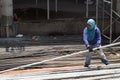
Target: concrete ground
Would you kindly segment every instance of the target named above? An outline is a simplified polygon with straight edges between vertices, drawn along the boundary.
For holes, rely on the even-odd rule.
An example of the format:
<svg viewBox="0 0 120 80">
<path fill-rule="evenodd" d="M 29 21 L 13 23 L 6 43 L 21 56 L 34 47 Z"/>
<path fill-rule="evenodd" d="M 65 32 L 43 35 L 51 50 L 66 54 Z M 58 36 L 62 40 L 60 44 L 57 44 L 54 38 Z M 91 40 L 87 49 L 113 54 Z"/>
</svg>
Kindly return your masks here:
<svg viewBox="0 0 120 80">
<path fill-rule="evenodd" d="M 63 36 L 37 36 L 37 39 L 33 38 L 36 36 L 27 37 L 29 36 L 26 37 L 26 35 L 23 41 L 20 41 L 22 42 L 20 43 L 25 45 L 25 51 L 22 52 L 18 50 L 14 51 L 11 51 L 11 49 L 8 53 L 7 51 L 6 53 L 5 46 L 9 44 L 10 43 L 7 43 L 10 39 L 12 43 L 13 42 L 14 45 L 15 41 L 14 43 L 15 38 L 1 38 L 0 41 L 1 45 L 0 46 L 1 46 L 0 51 L 0 58 L 5 58 L 12 57 L 23 56 L 28 55 L 38 52 L 42 51 L 40 52 L 46 52 L 52 50 L 50 51 L 55 50 L 68 50 L 66 49 L 73 50 L 80 50 L 85 48 L 85 46 L 83 44 L 82 37 L 79 35 L 65 35 Z"/>
<path fill-rule="evenodd" d="M 13 57 L 22 56 L 29 55 L 40 52 L 44 52 L 55 51 L 60 50 L 58 51 L 71 50 L 85 50 L 85 46 L 83 42 L 82 35 L 63 35 L 55 36 L 57 35 L 53 36 L 40 36 L 34 35 L 36 36 L 25 36 L 23 40 L 21 41 L 18 40 L 18 42 L 25 45 L 25 51 L 21 51 L 19 50 L 6 52 L 5 50 L 5 46 L 9 44 L 8 41 L 11 40 L 9 41 L 13 43 L 13 44 L 15 43 L 14 40 L 17 41 L 18 37 L 17 39 L 13 38 L 1 38 L 0 41 L 1 46 L 0 51 L 0 58 L 4 58 Z M 104 40 L 102 41 L 105 41 L 101 43 L 103 43 L 107 42 Z"/>
<path fill-rule="evenodd" d="M 33 35 L 32 37 L 27 37 L 24 39 L 25 45 L 25 51 L 21 51 L 17 50 L 15 51 L 5 52 L 5 48 L 1 47 L 0 50 L 0 67 L 1 71 L 2 71 L 16 67 L 23 65 L 30 64 L 36 62 L 42 61 L 54 58 L 68 54 L 74 53 L 75 52 L 82 51 L 86 49 L 82 41 L 82 37 L 78 35 L 73 36 L 73 35 L 67 35 L 63 36 L 39 36 L 38 39 L 33 39 Z M 0 75 L 1 79 L 5 80 L 10 79 L 16 80 L 18 79 L 22 80 L 20 79 L 28 80 L 28 77 L 33 76 L 34 79 L 39 80 L 42 75 L 49 73 L 47 76 L 51 76 L 52 74 L 51 73 L 54 72 L 55 74 L 60 72 L 60 77 L 64 75 L 65 74 L 66 76 L 66 72 L 72 74 L 75 72 L 75 77 L 78 72 L 81 73 L 77 76 L 79 77 L 83 72 L 86 75 L 87 72 L 89 73 L 90 69 L 88 69 L 83 67 L 83 65 L 85 58 L 85 54 L 81 55 L 80 54 L 78 55 L 66 58 L 64 58 L 60 60 L 51 61 L 41 64 L 29 67 L 22 70 L 14 70 L 11 72 L 10 72 L 3 74 Z M 97 70 L 97 72 L 100 71 L 102 71 L 108 67 L 112 68 L 110 67 L 112 66 L 111 64 L 114 64 L 119 69 L 119 64 L 120 59 L 119 58 L 120 56 L 118 55 L 112 54 L 114 53 L 110 54 L 107 53 L 107 58 L 109 59 L 110 63 L 110 65 L 107 66 L 102 63 L 96 54 L 93 54 L 93 59 L 91 64 L 94 68 L 96 71 L 96 66 L 100 65 L 104 69 L 100 70 Z M 35 73 L 41 74 L 40 77 L 37 77 Z M 20 77 L 13 77 L 17 75 Z M 58 75 L 52 75 L 54 76 L 58 77 Z M 28 74 L 32 73 L 31 74 L 33 75 L 26 75 Z M 27 76 L 27 79 L 24 78 L 24 74 L 26 78 Z M 118 51 L 120 50 L 118 45 Z M 68 76 L 69 79 L 72 76 Z M 116 68 L 115 70 L 113 72 L 116 72 Z M 51 80 L 54 78 L 52 76 Z M 92 70 L 93 72 L 94 74 L 94 70 Z M 110 51 L 107 52 L 111 53 Z M 118 53 L 119 55 L 119 52 L 115 52 Z M 87 71 L 86 71 L 86 69 L 89 70 Z M 83 70 L 85 69 L 85 72 Z M 106 72 L 106 71 L 107 70 L 103 71 Z M 63 75 L 61 75 L 62 72 Z M 36 76 L 37 78 L 37 79 L 35 78 Z M 43 77 L 46 78 L 48 78 L 47 77 Z M 82 72 L 79 71 L 81 70 Z M 116 62 L 117 64 L 115 64 Z M 112 73 L 114 74 L 116 73 Z M 23 77 L 22 75 L 23 73 Z M 95 74 L 94 76 L 96 76 Z M 66 78 L 65 76 L 64 78 Z M 114 67 L 113 68 L 114 70 Z M 109 76 L 109 73 L 108 74 Z M 51 77 L 48 77 L 49 78 Z"/>
</svg>

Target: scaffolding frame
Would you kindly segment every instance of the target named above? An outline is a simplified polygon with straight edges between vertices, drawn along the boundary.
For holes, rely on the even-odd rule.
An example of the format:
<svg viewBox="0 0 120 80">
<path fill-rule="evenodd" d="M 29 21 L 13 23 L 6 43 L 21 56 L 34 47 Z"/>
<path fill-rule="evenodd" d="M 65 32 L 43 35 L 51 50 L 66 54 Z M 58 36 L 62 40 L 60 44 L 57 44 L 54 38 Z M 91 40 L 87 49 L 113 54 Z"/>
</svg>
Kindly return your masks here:
<svg viewBox="0 0 120 80">
<path fill-rule="evenodd" d="M 114 32 L 112 30 L 113 30 L 112 24 L 115 23 L 116 21 L 118 21 L 119 18 L 120 18 L 120 15 L 115 10 L 113 10 L 113 0 L 109 1 L 108 0 L 103 0 L 103 4 L 105 1 L 107 3 L 110 4 L 111 7 L 111 9 L 110 9 L 110 25 L 109 26 L 110 26 L 110 43 L 113 43 L 116 42 L 120 38 L 120 36 L 117 37 L 115 40 L 112 41 L 112 33 Z M 119 17 L 118 18 L 114 20 L 113 21 L 114 17 L 113 17 L 113 14 L 114 14 Z M 105 10 L 102 10 L 105 11 Z M 103 15 L 104 16 L 104 15 Z M 103 18 L 104 18 L 104 17 Z"/>
<path fill-rule="evenodd" d="M 117 12 L 113 10 L 113 0 L 107 1 L 109 0 L 101 0 L 103 1 L 103 6 L 102 4 L 103 10 L 103 14 L 102 19 L 103 17 L 102 21 L 103 27 L 104 25 L 104 14 L 107 13 L 110 17 L 110 25 L 105 28 L 102 33 L 102 34 L 105 38 L 109 39 L 109 43 L 111 43 L 116 42 L 119 38 L 120 40 L 120 36 L 116 38 L 116 39 L 112 41 L 112 39 L 113 35 L 112 37 L 113 29 L 112 24 L 116 22 L 117 20 L 118 22 L 118 20 L 120 17 L 120 16 Z M 50 0 L 47 0 L 47 4 L 46 2 L 47 6 L 47 20 L 51 19 L 50 18 Z M 99 5 L 99 0 L 96 0 L 96 24 L 98 24 L 98 19 Z M 86 18 L 90 17 L 89 16 L 89 0 L 87 0 L 86 3 Z M 105 7 L 104 9 L 105 5 L 104 7 L 105 4 L 104 3 L 106 3 L 110 4 L 110 15 L 109 12 L 105 11 Z M 55 0 L 55 10 L 57 14 L 58 10 L 58 6 L 57 3 L 58 5 L 58 0 Z M 106 34 L 105 36 L 104 31 L 106 31 L 107 30 L 108 28 L 110 32 L 108 37 Z M 113 17 L 113 13 L 117 15 L 119 18 L 116 19 Z M 38 0 L 36 0 L 36 7 L 38 4 Z M 75 3 L 78 3 L 78 0 L 75 0 Z M 113 21 L 114 18 L 116 20 Z"/>
<path fill-rule="evenodd" d="M 102 34 L 105 38 L 109 39 L 109 43 L 113 43 L 117 41 L 119 38 L 120 40 L 120 36 L 119 36 L 114 40 L 112 40 L 113 35 L 112 37 L 113 29 L 113 28 L 112 24 L 116 22 L 117 20 L 118 22 L 118 20 L 120 17 L 120 16 L 117 12 L 113 10 L 113 0 L 107 1 L 109 0 L 103 0 L 103 6 L 102 4 L 103 8 L 103 19 L 102 20 L 103 22 L 102 23 L 104 27 L 104 14 L 107 13 L 110 17 L 110 25 L 106 28 L 104 28 L 106 29 L 102 31 L 104 31 L 108 29 L 109 27 L 110 29 L 109 28 L 110 31 L 109 36 L 108 36 L 103 33 Z M 100 0 L 96 0 L 96 24 L 98 24 L 98 14 L 99 8 L 98 10 L 99 4 L 98 5 L 99 1 Z M 110 4 L 110 14 L 106 11 L 105 10 L 104 6 L 105 8 L 104 4 L 105 5 L 104 3 L 106 3 Z M 88 0 L 87 0 L 86 9 L 86 16 L 88 19 L 89 13 L 89 9 Z M 114 19 L 113 14 L 114 13 L 117 17 L 118 15 L 118 18 L 114 20 L 112 19 Z"/>
</svg>

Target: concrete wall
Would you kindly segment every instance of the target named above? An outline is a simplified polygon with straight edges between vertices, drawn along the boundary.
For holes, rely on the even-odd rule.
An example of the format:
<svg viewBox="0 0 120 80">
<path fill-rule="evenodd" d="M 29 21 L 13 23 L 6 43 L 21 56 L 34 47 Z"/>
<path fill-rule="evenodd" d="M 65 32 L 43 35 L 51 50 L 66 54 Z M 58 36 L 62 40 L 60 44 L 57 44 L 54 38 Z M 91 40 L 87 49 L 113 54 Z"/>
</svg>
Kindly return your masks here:
<svg viewBox="0 0 120 80">
<path fill-rule="evenodd" d="M 69 21 L 69 19 L 67 20 L 63 20 L 48 22 L 50 21 L 43 22 L 45 21 L 38 23 L 19 23 L 18 26 L 18 33 L 29 34 L 38 34 L 43 35 L 58 34 L 81 34 L 85 25 L 86 25 L 86 21 L 84 20 L 79 20 L 81 19 L 77 20 L 71 19 Z M 69 13 L 73 12 L 80 13 L 82 12 L 84 16 L 82 16 L 82 18 L 85 17 L 85 7 L 86 9 L 85 5 L 78 3 L 79 4 L 75 4 L 74 0 L 59 0 L 58 6 L 58 10 L 61 11 L 68 11 Z M 36 3 L 30 0 L 18 0 L 21 2 L 23 1 L 22 6 L 19 2 L 19 4 L 15 4 L 15 8 L 21 8 L 36 7 L 35 4 Z M 46 9 L 46 0 L 38 0 L 38 4 L 40 5 L 36 6 L 39 8 Z M 119 32 L 120 34 L 120 26 L 119 28 L 120 23 L 117 23 L 117 26 L 112 28 L 114 28 L 114 33 L 118 34 Z M 93 17 L 95 17 L 95 8 L 96 10 L 95 5 L 94 6 L 90 6 L 89 9 L 90 11 L 94 11 L 89 13 L 94 15 Z M 54 0 L 50 2 L 50 10 L 55 10 Z M 120 10 L 120 0 L 117 0 L 117 10 Z M 99 26 L 101 29 L 101 24 L 103 23 L 99 23 L 98 27 Z M 109 34 L 109 31 L 104 32 L 108 34 Z M 105 24 L 104 30 L 105 28 L 105 27 L 109 25 L 108 23 L 106 26 Z M 109 17 L 108 20 L 106 21 L 109 21 Z M 28 2 L 30 3 L 27 3 Z"/>
<path fill-rule="evenodd" d="M 86 0 L 78 0 L 78 3 L 76 4 L 75 0 L 58 0 L 57 9 L 59 11 L 75 12 L 78 13 L 85 13 L 86 11 L 86 5 L 82 3 Z M 47 0 L 37 0 L 37 7 L 36 4 L 36 0 L 14 0 L 14 9 L 23 8 L 37 8 L 35 7 L 43 9 L 45 9 L 46 11 L 47 7 Z M 55 11 L 55 0 L 50 0 L 50 4 L 49 9 L 53 11 Z M 91 5 L 93 6 L 89 6 L 89 11 L 95 11 L 96 8 L 95 5 Z"/>
<path fill-rule="evenodd" d="M 78 35 L 83 33 L 83 30 L 86 25 L 86 23 L 87 19 L 85 18 L 86 19 L 82 18 L 80 19 L 76 18 L 78 19 L 74 18 L 65 18 L 67 19 L 57 20 L 51 21 L 53 20 L 47 21 L 43 21 L 39 23 L 30 23 L 32 22 L 28 23 L 18 23 L 17 28 L 18 29 L 17 33 L 19 33 L 29 35 L 65 35 L 72 34 L 70 35 L 76 34 Z M 101 33 L 102 31 L 102 20 L 100 23 L 101 25 L 98 25 L 99 29 L 100 27 Z M 106 19 L 105 21 L 105 25 L 109 25 Z M 105 31 L 104 33 L 109 33 L 109 31 Z"/>
<path fill-rule="evenodd" d="M 18 26 L 18 33 L 20 33 L 30 35 L 60 35 L 75 34 L 82 34 L 83 30 L 84 26 L 85 28 L 85 23 L 84 23 L 80 20 L 75 21 L 77 20 L 70 20 L 66 19 L 68 20 L 64 20 L 60 21 L 62 20 L 58 21 L 48 22 L 34 23 L 19 23 Z"/>
</svg>

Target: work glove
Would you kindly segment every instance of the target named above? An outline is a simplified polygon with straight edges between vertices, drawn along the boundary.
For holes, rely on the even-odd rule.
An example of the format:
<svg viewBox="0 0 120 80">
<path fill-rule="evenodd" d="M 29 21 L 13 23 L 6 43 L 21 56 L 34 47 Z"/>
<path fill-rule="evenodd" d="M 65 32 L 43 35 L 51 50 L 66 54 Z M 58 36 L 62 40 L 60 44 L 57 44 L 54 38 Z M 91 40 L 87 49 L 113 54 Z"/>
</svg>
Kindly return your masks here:
<svg viewBox="0 0 120 80">
<path fill-rule="evenodd" d="M 90 51 L 88 52 L 92 52 L 93 50 L 93 48 L 89 46 L 86 48 Z"/>
</svg>

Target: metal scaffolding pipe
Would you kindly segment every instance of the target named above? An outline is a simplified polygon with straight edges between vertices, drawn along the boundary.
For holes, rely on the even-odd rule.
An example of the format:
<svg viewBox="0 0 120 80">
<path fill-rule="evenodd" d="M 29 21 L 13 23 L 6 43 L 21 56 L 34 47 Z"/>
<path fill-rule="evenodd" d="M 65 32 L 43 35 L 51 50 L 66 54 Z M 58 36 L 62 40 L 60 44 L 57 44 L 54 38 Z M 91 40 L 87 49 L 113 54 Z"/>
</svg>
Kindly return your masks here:
<svg viewBox="0 0 120 80">
<path fill-rule="evenodd" d="M 47 0 L 47 18 L 49 21 L 50 17 L 49 6 L 49 0 Z"/>
<path fill-rule="evenodd" d="M 113 43 L 117 41 L 119 38 L 120 40 L 120 36 L 114 40 Z"/>
<path fill-rule="evenodd" d="M 110 43 L 112 43 L 112 20 L 113 16 L 112 13 L 113 15 L 112 11 L 113 5 L 113 0 L 111 0 L 111 11 L 110 22 L 111 26 L 110 24 Z"/>
<path fill-rule="evenodd" d="M 103 1 L 108 3 L 109 4 L 113 2 L 107 0 L 103 0 Z"/>
<path fill-rule="evenodd" d="M 112 29 L 113 19 L 113 13 L 114 13 L 119 17 L 120 17 L 113 9 L 113 0 L 109 1 L 107 0 L 103 0 L 103 4 L 105 2 L 109 4 L 110 4 L 110 30 L 109 28 L 110 32 L 109 34 L 110 34 L 109 38 L 110 36 L 110 40 L 109 43 L 112 43 L 112 36 L 113 30 L 112 32 L 113 27 Z M 113 42 L 116 41 L 115 39 Z M 117 39 L 118 39 L 118 38 L 117 37 Z"/>
<path fill-rule="evenodd" d="M 36 20 L 38 16 L 38 8 L 37 10 L 38 6 L 38 0 L 35 1 L 36 11 Z"/>
<path fill-rule="evenodd" d="M 75 3 L 78 4 L 78 0 L 75 0 Z"/>
<path fill-rule="evenodd" d="M 104 16 L 105 16 L 104 12 L 105 8 L 104 0 L 103 1 L 103 11 L 102 22 L 102 26 L 104 26 L 105 25 L 104 20 Z"/>
<path fill-rule="evenodd" d="M 54 58 L 45 60 L 39 62 L 35 62 L 30 64 L 25 65 L 13 68 L 2 71 L 0 71 L 1 74 L 6 72 L 15 70 L 23 68 L 28 67 L 35 65 L 41 64 L 46 62 L 55 60 L 64 58 L 69 57 L 75 55 L 85 53 L 90 51 L 88 50 L 83 50 L 85 51 L 81 51 L 70 54 L 67 55 Z M 118 43 L 114 43 L 107 45 L 99 47 L 100 48 L 102 49 L 103 48 L 111 47 L 116 45 L 120 45 L 120 42 L 116 42 Z M 99 48 L 95 48 L 92 50 L 97 50 Z"/>
<path fill-rule="evenodd" d="M 58 0 L 55 0 L 55 10 L 57 14 L 58 11 Z"/>
<path fill-rule="evenodd" d="M 1 14 L 2 7 L 0 7 L 0 18 L 1 20 L 2 12 Z M 2 6 L 2 1 L 0 0 L 0 6 Z M 0 22 L 1 22 L 1 21 L 0 20 Z"/>
<path fill-rule="evenodd" d="M 118 16 L 120 19 L 120 16 L 116 11 L 112 10 L 112 12 Z"/>
<path fill-rule="evenodd" d="M 96 1 L 96 23 L 98 26 L 98 5 L 99 1 L 97 0 Z"/>
<path fill-rule="evenodd" d="M 86 7 L 86 18 L 88 18 L 89 10 L 89 9 L 88 6 L 89 8 L 88 1 L 89 0 L 87 0 Z"/>
<path fill-rule="evenodd" d="M 35 1 L 36 7 L 38 4 L 38 0 Z"/>
</svg>

